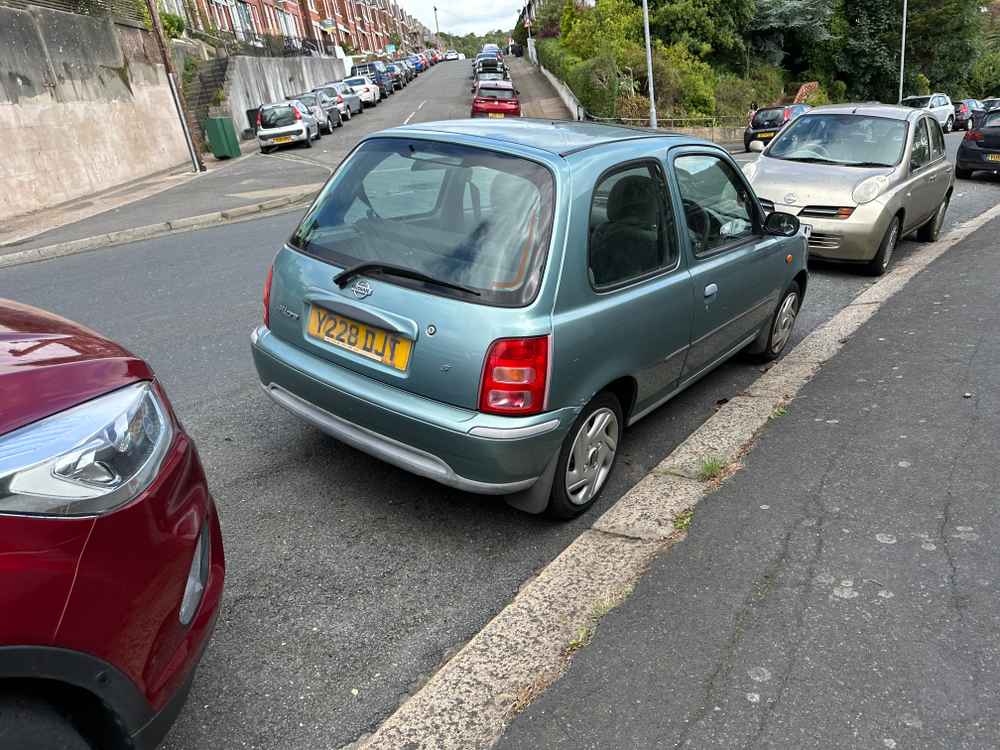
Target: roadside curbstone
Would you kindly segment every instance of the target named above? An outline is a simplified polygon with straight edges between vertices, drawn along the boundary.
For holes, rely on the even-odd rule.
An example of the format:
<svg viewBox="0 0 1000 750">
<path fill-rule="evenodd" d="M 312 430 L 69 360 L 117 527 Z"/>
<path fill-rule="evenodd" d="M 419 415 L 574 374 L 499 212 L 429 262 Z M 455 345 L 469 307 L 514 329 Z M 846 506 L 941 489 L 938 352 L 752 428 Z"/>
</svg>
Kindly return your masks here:
<svg viewBox="0 0 1000 750">
<path fill-rule="evenodd" d="M 282 207 L 291 204 L 292 200 L 291 195 L 278 198 L 272 199 L 259 204 L 260 210 L 264 211 Z"/>
<path fill-rule="evenodd" d="M 223 219 L 232 219 L 259 213 L 261 209 L 260 204 L 255 204 L 247 206 L 243 206 L 231 209 L 224 210 L 220 213 Z"/>
<path fill-rule="evenodd" d="M 218 211 L 204 214 L 167 221 L 168 228 L 171 232 L 183 229 L 196 229 L 205 227 L 220 223 L 223 219 L 222 213 Z"/>
<path fill-rule="evenodd" d="M 595 530 L 627 537 L 652 541 L 668 539 L 677 532 L 672 521 L 678 514 L 695 506 L 705 493 L 705 484 L 685 477 L 661 473 L 658 466 L 601 516 L 592 526 Z"/>
</svg>

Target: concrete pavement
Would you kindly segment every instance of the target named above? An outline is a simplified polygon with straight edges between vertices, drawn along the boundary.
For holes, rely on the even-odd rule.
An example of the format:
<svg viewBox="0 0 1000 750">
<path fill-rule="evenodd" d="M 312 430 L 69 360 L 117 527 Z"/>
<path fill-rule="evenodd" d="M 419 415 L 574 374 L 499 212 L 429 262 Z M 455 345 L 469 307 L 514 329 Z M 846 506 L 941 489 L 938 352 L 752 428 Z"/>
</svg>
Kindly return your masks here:
<svg viewBox="0 0 1000 750">
<path fill-rule="evenodd" d="M 765 430 L 740 471 L 698 506 L 686 538 L 658 560 L 628 600 L 597 623 L 593 641 L 574 655 L 568 673 L 510 726 L 499 748 L 912 748 L 982 749 L 1000 747 L 1000 552 L 995 542 L 1000 526 L 995 494 L 1000 476 L 995 461 L 1000 445 L 1000 310 L 993 294 L 1000 275 L 994 240 L 1000 221 L 994 221 L 937 261 L 880 311 Z"/>
</svg>

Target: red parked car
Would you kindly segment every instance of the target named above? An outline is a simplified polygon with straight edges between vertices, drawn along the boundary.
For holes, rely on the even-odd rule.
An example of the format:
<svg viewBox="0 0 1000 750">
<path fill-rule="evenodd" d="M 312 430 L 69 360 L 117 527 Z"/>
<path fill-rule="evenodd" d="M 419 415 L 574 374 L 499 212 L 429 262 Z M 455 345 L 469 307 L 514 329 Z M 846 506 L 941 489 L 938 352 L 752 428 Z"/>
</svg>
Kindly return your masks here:
<svg viewBox="0 0 1000 750">
<path fill-rule="evenodd" d="M 520 103 L 518 97 L 520 92 L 515 89 L 511 81 L 499 80 L 490 80 L 488 81 L 480 81 L 475 89 L 471 112 L 471 117 L 485 117 L 494 118 L 517 117 L 521 115 Z"/>
<path fill-rule="evenodd" d="M 179 422 L 148 364 L 87 328 L 34 308 L 0 299 L 0 611 L 0 747 L 21 750 L 107 750 L 156 748 L 182 708 L 199 660 L 214 627 L 223 588 L 224 558 L 218 518 L 195 446 Z"/>
</svg>

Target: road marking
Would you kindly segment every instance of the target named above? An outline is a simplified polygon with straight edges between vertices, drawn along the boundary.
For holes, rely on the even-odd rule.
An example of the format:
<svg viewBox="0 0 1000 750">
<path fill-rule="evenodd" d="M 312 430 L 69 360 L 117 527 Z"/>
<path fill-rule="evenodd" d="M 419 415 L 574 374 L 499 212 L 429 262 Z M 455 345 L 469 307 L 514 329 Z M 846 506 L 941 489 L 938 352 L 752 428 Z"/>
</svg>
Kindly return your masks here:
<svg viewBox="0 0 1000 750">
<path fill-rule="evenodd" d="M 417 110 L 417 111 L 421 110 L 426 103 L 426 100 L 424 100 L 418 105 Z"/>
<path fill-rule="evenodd" d="M 511 602 L 387 720 L 359 744 L 362 750 L 389 750 L 403 746 L 441 750 L 467 750 L 491 748 L 517 714 L 562 676 L 569 663 L 567 656 L 579 634 L 594 627 L 595 610 L 606 611 L 624 601 L 652 561 L 682 536 L 673 526 L 673 519 L 716 489 L 716 483 L 691 478 L 699 457 L 712 453 L 735 465 L 777 408 L 790 400 L 882 305 L 928 265 L 979 228 L 1000 215 L 1000 204 L 953 229 L 942 239 L 908 256 L 828 321 L 806 337 L 739 396 L 729 401 L 577 538 L 517 594 Z"/>
<path fill-rule="evenodd" d="M 409 116 L 404 120 L 403 124 L 405 125 L 409 123 L 411 119 L 415 116 L 416 112 L 411 112 Z"/>
</svg>

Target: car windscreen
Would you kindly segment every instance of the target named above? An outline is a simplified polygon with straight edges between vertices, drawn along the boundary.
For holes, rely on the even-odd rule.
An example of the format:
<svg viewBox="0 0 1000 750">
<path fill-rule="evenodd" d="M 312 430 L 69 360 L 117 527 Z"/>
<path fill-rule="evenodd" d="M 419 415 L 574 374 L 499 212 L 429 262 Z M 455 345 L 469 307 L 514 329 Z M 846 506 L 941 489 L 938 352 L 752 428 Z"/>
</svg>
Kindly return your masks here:
<svg viewBox="0 0 1000 750">
<path fill-rule="evenodd" d="M 353 87 L 362 87 L 366 85 L 364 78 L 349 78 L 351 79 L 346 79 L 345 83 Z"/>
<path fill-rule="evenodd" d="M 765 109 L 759 110 L 754 114 L 751 124 L 753 128 L 779 127 L 784 121 L 784 108 Z"/>
<path fill-rule="evenodd" d="M 482 72 L 477 75 L 477 80 L 481 81 L 504 80 L 504 75 L 499 72 Z"/>
<path fill-rule="evenodd" d="M 282 106 L 266 108 L 261 110 L 261 125 L 265 128 L 271 128 L 289 126 L 295 124 L 296 120 L 295 113 L 291 105 L 286 106 Z"/>
<path fill-rule="evenodd" d="M 906 140 L 907 124 L 902 120 L 865 115 L 816 113 L 803 115 L 796 119 L 779 135 L 766 152 L 766 156 L 786 160 L 854 166 L 895 166 L 901 159 Z"/>
<path fill-rule="evenodd" d="M 301 95 L 296 95 L 294 98 L 300 101 L 308 107 L 312 108 L 317 106 L 317 102 L 316 98 L 314 94 L 305 94 Z"/>
<path fill-rule="evenodd" d="M 1000 107 L 1000 99 L 987 99 L 983 101 L 983 105 L 984 109 L 989 110 Z"/>
<path fill-rule="evenodd" d="M 382 263 L 402 267 L 440 281 L 441 285 L 386 275 L 386 281 L 479 303 L 511 307 L 527 305 L 538 292 L 553 220 L 554 182 L 548 169 L 527 159 L 463 145 L 404 138 L 377 138 L 363 142 L 339 168 L 292 236 L 289 244 L 305 253 L 344 268 L 363 263 Z M 474 290 L 467 293 L 445 286 L 451 284 Z"/>
<path fill-rule="evenodd" d="M 1000 127 L 1000 111 L 995 111 L 987 114 L 983 122 L 981 127 L 987 128 L 994 127 Z"/>
<path fill-rule="evenodd" d="M 902 105 L 913 108 L 923 108 L 927 106 L 930 100 L 930 97 L 915 97 L 902 100 Z"/>
<path fill-rule="evenodd" d="M 478 91 L 478 97 L 483 98 L 501 100 L 513 100 L 517 97 L 512 89 L 492 88 L 481 86 Z"/>
</svg>

